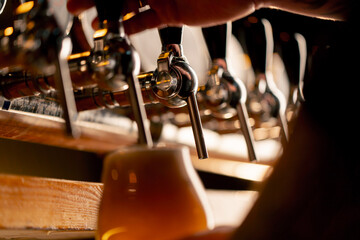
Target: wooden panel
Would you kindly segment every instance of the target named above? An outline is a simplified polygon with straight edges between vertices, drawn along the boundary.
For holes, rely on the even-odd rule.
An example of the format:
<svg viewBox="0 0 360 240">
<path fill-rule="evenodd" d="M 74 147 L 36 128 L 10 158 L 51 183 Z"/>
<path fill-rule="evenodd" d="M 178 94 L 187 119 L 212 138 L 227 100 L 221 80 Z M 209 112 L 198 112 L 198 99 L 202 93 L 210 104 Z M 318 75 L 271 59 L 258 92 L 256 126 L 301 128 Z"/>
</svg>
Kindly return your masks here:
<svg viewBox="0 0 360 240">
<path fill-rule="evenodd" d="M 63 120 L 59 118 L 12 111 L 4 111 L 0 110 L 0 138 L 24 141 L 79 150 L 91 152 L 95 152 L 99 154 L 105 154 L 114 150 L 120 147 L 136 143 L 137 137 L 123 132 L 120 128 L 107 125 L 88 122 L 77 122 L 77 126 L 81 129 L 81 136 L 78 138 L 74 138 L 64 135 L 64 128 L 65 125 Z"/>
<path fill-rule="evenodd" d="M 55 237 L 59 236 L 64 237 L 64 234 L 57 234 L 51 231 L 72 231 L 74 235 L 69 234 L 69 236 L 80 235 L 89 236 L 96 229 L 98 206 L 102 192 L 102 184 L 98 183 L 79 182 L 44 178 L 9 175 L 0 174 L 0 222 L 1 234 L 13 235 L 18 234 L 27 229 L 29 230 L 40 229 L 39 235 L 51 235 Z M 30 230 L 29 234 L 33 234 Z"/>
<path fill-rule="evenodd" d="M 119 148 L 137 143 L 137 137 L 134 131 L 130 134 L 128 129 L 123 129 L 120 127 L 91 122 L 79 121 L 75 124 L 80 128 L 82 133 L 80 137 L 75 139 L 64 134 L 64 121 L 60 118 L 36 114 L 26 113 L 18 111 L 6 111 L 0 110 L 0 138 L 16 140 L 42 144 L 78 150 L 96 153 L 102 155 L 113 151 Z M 248 162 L 247 156 L 239 157 L 229 153 L 213 151 L 210 147 L 209 152 L 210 157 L 244 162 Z M 173 141 L 167 141 L 164 144 L 188 145 L 192 154 L 196 155 L 196 151 L 195 146 L 186 144 L 176 143 Z M 272 165 L 276 159 L 272 160 L 261 161 L 265 164 Z M 192 134 L 190 134 L 189 138 L 192 138 Z"/>
<path fill-rule="evenodd" d="M 0 174 L 0 239 L 5 238 L 55 239 L 65 239 L 94 238 L 97 224 L 97 213 L 103 187 L 102 183 L 93 183 L 24 176 Z M 257 192 L 253 191 L 241 191 L 207 190 L 207 195 L 213 211 L 216 225 L 237 225 L 242 222 L 257 197 Z"/>
<path fill-rule="evenodd" d="M 82 231 L 74 230 L 51 230 L 35 229 L 37 230 L 31 229 L 0 229 L 0 239 L 90 239 L 94 238 L 95 232 L 96 231 L 86 230 Z"/>
<path fill-rule="evenodd" d="M 118 127 L 95 123 L 78 121 L 77 124 L 81 129 L 82 135 L 78 138 L 73 138 L 65 135 L 63 130 L 64 124 L 64 120 L 57 118 L 12 111 L 0 111 L 0 138 L 36 143 L 64 148 L 72 149 L 96 153 L 103 156 L 110 152 L 136 143 L 136 135 L 127 133 L 122 128 Z M 248 159 L 224 153 L 209 151 L 210 159 L 206 160 L 198 160 L 196 150 L 193 146 L 189 146 L 195 168 L 203 171 L 207 171 L 228 176 L 258 181 L 262 181 L 267 175 L 268 167 L 263 165 L 271 165 L 276 161 L 268 161 L 264 164 L 253 163 L 249 163 Z M 165 145 L 179 145 L 179 143 L 173 143 L 166 142 Z M 249 175 L 249 173 L 255 173 L 255 177 Z M 229 170 L 222 171 L 226 168 Z"/>
</svg>

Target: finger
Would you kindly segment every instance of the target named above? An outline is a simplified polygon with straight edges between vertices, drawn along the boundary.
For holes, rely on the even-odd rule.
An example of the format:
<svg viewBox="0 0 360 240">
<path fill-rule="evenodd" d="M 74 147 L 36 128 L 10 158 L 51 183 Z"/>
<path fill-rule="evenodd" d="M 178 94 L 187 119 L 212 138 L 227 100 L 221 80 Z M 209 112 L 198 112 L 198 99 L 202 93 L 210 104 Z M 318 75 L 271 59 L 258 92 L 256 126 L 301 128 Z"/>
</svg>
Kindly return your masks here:
<svg viewBox="0 0 360 240">
<path fill-rule="evenodd" d="M 181 25 L 171 24 L 165 24 L 163 21 L 156 12 L 152 9 L 148 9 L 148 10 L 139 13 L 135 15 L 131 18 L 125 21 L 124 20 L 124 24 L 125 32 L 129 35 L 137 33 L 147 29 L 156 28 L 167 26 L 179 26 Z"/>
<path fill-rule="evenodd" d="M 67 3 L 67 8 L 69 12 L 75 15 L 79 15 L 82 12 L 94 6 L 95 6 L 94 0 L 68 0 Z"/>
</svg>

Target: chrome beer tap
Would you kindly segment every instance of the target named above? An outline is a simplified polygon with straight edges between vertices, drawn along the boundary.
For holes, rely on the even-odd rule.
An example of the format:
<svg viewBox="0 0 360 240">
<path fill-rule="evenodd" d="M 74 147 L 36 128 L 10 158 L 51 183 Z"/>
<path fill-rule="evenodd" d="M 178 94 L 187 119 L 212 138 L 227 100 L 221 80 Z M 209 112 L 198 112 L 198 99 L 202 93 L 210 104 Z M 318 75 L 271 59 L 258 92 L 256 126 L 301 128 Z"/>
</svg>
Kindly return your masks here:
<svg viewBox="0 0 360 240">
<path fill-rule="evenodd" d="M 260 15 L 259 17 L 255 14 L 236 22 L 237 32 L 243 36 L 237 36 L 242 43 L 245 50 L 248 54 L 255 74 L 255 83 L 247 85 L 248 91 L 248 103 L 249 114 L 255 121 L 255 127 L 258 128 L 263 126 L 268 127 L 277 125 L 280 129 L 281 142 L 284 148 L 286 146 L 288 139 L 288 126 L 285 115 L 286 107 L 286 99 L 284 95 L 277 86 L 272 73 L 273 56 L 274 46 L 271 23 Z"/>
<path fill-rule="evenodd" d="M 149 127 L 146 122 L 147 118 L 141 91 L 137 77 L 136 77 L 140 69 L 140 60 L 135 50 L 130 43 L 128 38 L 125 33 L 123 28 L 121 11 L 125 1 L 110 1 L 94 0 L 98 14 L 100 24 L 100 28 L 94 36 L 94 52 L 92 62 L 92 67 L 99 87 L 103 89 L 114 91 L 128 88 L 129 100 L 138 129 L 139 136 L 139 144 L 143 144 L 152 147 L 152 140 Z"/>
<path fill-rule="evenodd" d="M 249 161 L 256 161 L 257 159 L 255 150 L 253 133 L 249 121 L 248 112 L 246 107 L 247 93 L 246 87 L 242 81 L 231 74 L 228 68 L 226 56 L 227 40 L 229 37 L 231 27 L 231 23 L 229 23 L 213 27 L 203 28 L 202 30 L 209 52 L 212 62 L 212 67 L 209 73 L 209 79 L 205 86 L 204 90 L 200 92 L 204 100 L 205 107 L 211 110 L 213 116 L 219 119 L 227 119 L 236 115 L 239 120 L 241 129 L 244 136 L 247 146 Z"/>
<path fill-rule="evenodd" d="M 203 133 L 202 126 L 196 95 L 198 88 L 198 81 L 196 73 L 191 67 L 183 54 L 182 41 L 183 27 L 167 27 L 159 30 L 159 33 L 162 45 L 162 49 L 157 61 L 157 68 L 154 72 L 154 78 L 152 82 L 152 90 L 159 102 L 170 108 L 179 108 L 187 105 L 194 136 L 196 148 L 200 159 L 208 158 L 208 156 Z"/>
<path fill-rule="evenodd" d="M 266 39 L 266 63 L 265 78 L 269 91 L 273 96 L 276 100 L 278 104 L 278 119 L 281 129 L 281 131 L 283 147 L 285 147 L 288 141 L 289 136 L 288 135 L 288 126 L 286 118 L 286 100 L 284 95 L 275 83 L 271 68 L 272 68 L 273 61 L 274 45 L 274 41 L 271 23 L 266 19 L 262 19 L 261 21 L 264 28 L 265 35 Z"/>
<path fill-rule="evenodd" d="M 0 68 L 21 70 L 30 72 L 33 75 L 49 75 L 53 76 L 56 87 L 57 95 L 63 110 L 63 117 L 65 120 L 66 132 L 73 137 L 77 137 L 79 132 L 74 123 L 77 117 L 77 113 L 69 71 L 67 64 L 67 57 L 70 53 L 72 48 L 72 44 L 67 31 L 72 22 L 71 16 L 67 15 L 59 16 L 60 9 L 55 9 L 53 1 L 39 0 L 35 1 L 22 2 L 14 9 L 15 17 L 11 33 L 5 34 L 1 40 L 2 44 L 0 48 Z M 2 59 L 8 59 L 8 61 L 2 61 Z"/>
<path fill-rule="evenodd" d="M 289 33 L 283 32 L 283 35 L 287 34 L 285 38 L 279 40 L 281 49 L 281 55 L 284 62 L 285 67 L 290 84 L 289 95 L 286 112 L 287 114 L 287 119 L 289 123 L 289 128 L 293 126 L 294 121 L 297 117 L 299 109 L 301 105 L 305 100 L 303 93 L 303 84 L 306 65 L 307 53 L 307 45 L 306 40 L 302 34 L 298 33 L 288 32 Z M 292 129 L 289 129 L 289 132 L 292 132 Z"/>
<path fill-rule="evenodd" d="M 141 112 L 134 117 L 141 123 L 140 134 L 143 143 L 150 142 L 150 135 L 147 131 L 145 125 L 146 114 L 142 109 L 144 104 L 154 104 L 159 103 L 175 110 L 187 106 L 192 125 L 199 158 L 207 158 L 208 154 L 206 149 L 196 97 L 196 93 L 198 89 L 198 80 L 194 71 L 189 65 L 182 53 L 182 28 L 170 28 L 158 30 L 163 44 L 162 51 L 158 59 L 158 67 L 155 71 L 136 75 L 139 65 L 136 53 L 129 43 L 121 27 L 121 22 L 107 20 L 101 29 L 95 33 L 95 46 L 94 50 L 75 54 L 68 56 L 68 63 L 75 91 L 76 107 L 80 111 L 102 107 L 109 108 L 116 106 L 123 107 L 128 106 L 135 107 L 134 113 Z M 41 93 L 38 83 L 45 85 L 40 89 L 52 89 L 54 85 L 53 78 L 49 75 L 45 80 L 39 76 L 21 73 L 4 75 L 0 77 L 1 81 L 0 90 L 7 99 Z M 131 84 L 137 84 L 136 93 L 131 93 L 132 89 Z"/>
</svg>

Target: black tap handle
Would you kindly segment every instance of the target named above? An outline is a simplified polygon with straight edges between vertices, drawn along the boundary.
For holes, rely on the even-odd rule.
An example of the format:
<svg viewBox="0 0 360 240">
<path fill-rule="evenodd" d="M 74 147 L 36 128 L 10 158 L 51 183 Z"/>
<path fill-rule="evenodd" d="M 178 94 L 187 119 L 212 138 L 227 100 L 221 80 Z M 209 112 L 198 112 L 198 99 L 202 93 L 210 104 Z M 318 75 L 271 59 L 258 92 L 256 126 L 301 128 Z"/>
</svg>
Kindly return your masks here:
<svg viewBox="0 0 360 240">
<path fill-rule="evenodd" d="M 226 57 L 226 50 L 227 42 L 228 28 L 227 24 L 223 24 L 217 26 L 202 28 L 202 32 L 211 58 L 212 60 L 220 58 L 223 59 L 227 58 Z"/>
<path fill-rule="evenodd" d="M 124 7 L 125 0 L 118 0 L 114 1 L 108 0 L 95 0 L 95 4 L 98 14 L 100 24 L 106 20 L 109 21 L 119 21 L 122 15 L 121 11 Z"/>
<path fill-rule="evenodd" d="M 171 44 L 180 44 L 182 43 L 183 27 L 168 27 L 160 29 L 159 30 L 159 34 L 162 45 L 163 46 L 165 46 Z"/>
<path fill-rule="evenodd" d="M 263 25 L 261 21 L 261 15 L 259 16 L 255 13 L 247 17 L 239 20 L 233 23 L 232 28 L 235 35 L 241 43 L 244 50 L 249 56 L 255 73 L 265 73 L 266 69 L 266 39 L 265 30 Z"/>
<path fill-rule="evenodd" d="M 296 86 L 299 84 L 300 68 L 300 56 L 298 44 L 294 36 L 294 34 L 290 33 L 283 32 L 282 35 L 283 37 L 279 39 L 279 40 L 281 47 L 281 55 L 283 62 L 284 60 L 285 69 L 287 73 L 291 85 Z"/>
</svg>

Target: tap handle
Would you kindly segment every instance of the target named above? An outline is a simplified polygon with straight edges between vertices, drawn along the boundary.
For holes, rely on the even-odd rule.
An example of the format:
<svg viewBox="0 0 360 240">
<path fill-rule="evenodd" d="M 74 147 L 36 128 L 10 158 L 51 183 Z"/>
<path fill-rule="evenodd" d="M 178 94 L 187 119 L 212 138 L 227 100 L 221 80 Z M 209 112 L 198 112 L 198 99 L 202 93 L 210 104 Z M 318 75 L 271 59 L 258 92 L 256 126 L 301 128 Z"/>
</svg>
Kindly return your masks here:
<svg viewBox="0 0 360 240">
<path fill-rule="evenodd" d="M 172 44 L 180 44 L 182 43 L 183 27 L 165 27 L 165 28 L 158 29 L 160 38 L 163 48 L 167 45 Z"/>
<path fill-rule="evenodd" d="M 198 104 L 197 103 L 196 96 L 198 81 L 195 73 L 188 64 L 181 60 L 180 62 L 176 63 L 184 67 L 182 72 L 188 72 L 190 77 L 187 82 L 184 78 L 181 87 L 189 87 L 178 93 L 182 100 L 186 100 L 195 141 L 195 144 L 199 159 L 208 158 L 208 153 L 206 148 L 204 136 L 201 121 Z M 174 46 L 172 45 L 180 46 L 182 42 L 183 27 L 169 27 L 165 28 L 159 29 L 159 35 L 161 40 L 162 46 L 162 51 L 165 52 L 171 51 L 177 55 L 181 56 L 181 49 L 169 49 L 169 46 Z"/>
<path fill-rule="evenodd" d="M 202 28 L 202 32 L 209 52 L 211 60 L 218 59 L 225 59 L 226 57 L 226 53 L 228 34 L 228 28 L 229 28 L 228 24 L 223 24 L 217 26 Z"/>
<path fill-rule="evenodd" d="M 236 106 L 236 109 L 241 128 L 241 130 L 245 139 L 246 145 L 247 145 L 248 155 L 250 161 L 256 161 L 257 159 L 254 143 L 255 143 L 252 130 L 249 122 L 249 118 L 245 102 L 241 101 L 240 100 Z"/>
<path fill-rule="evenodd" d="M 185 71 L 187 77 L 181 79 L 180 87 L 183 89 L 177 93 L 179 98 L 186 101 L 188 108 L 191 123 L 195 141 L 195 143 L 199 159 L 203 159 L 208 158 L 208 155 L 205 143 L 202 126 L 199 110 L 196 97 L 198 82 L 197 77 L 195 73 L 184 59 L 180 60 L 175 60 L 174 62 L 170 62 L 169 58 L 165 59 L 164 63 L 162 57 L 168 56 L 162 53 L 158 60 L 158 70 L 164 69 L 163 73 L 164 72 L 169 72 L 169 68 L 163 68 L 164 64 L 162 63 L 172 64 L 176 68 L 181 69 L 180 73 L 183 74 Z M 161 40 L 162 46 L 162 52 L 171 52 L 177 56 L 182 56 L 181 49 L 183 27 L 167 27 L 165 28 L 159 29 L 159 35 Z"/>
<path fill-rule="evenodd" d="M 249 120 L 248 111 L 246 106 L 247 96 L 247 90 L 245 84 L 239 79 L 233 77 L 227 72 L 223 73 L 223 79 L 228 83 L 228 89 L 232 89 L 235 91 L 231 94 L 232 98 L 229 105 L 236 110 L 238 119 L 240 123 L 241 130 L 243 134 L 246 144 L 248 152 L 248 156 L 250 161 L 256 161 L 257 159 L 255 148 L 255 142 L 252 129 Z"/>
<path fill-rule="evenodd" d="M 63 117 L 65 121 L 66 133 L 70 136 L 76 138 L 80 136 L 80 130 L 75 123 L 77 119 L 78 114 L 76 106 L 75 98 L 72 86 L 71 78 L 67 60 L 67 56 L 70 54 L 72 45 L 70 38 L 66 37 L 61 42 L 58 51 L 58 55 L 55 61 L 56 68 L 55 77 L 55 83 L 60 101 L 63 111 Z"/>
<path fill-rule="evenodd" d="M 138 130 L 138 144 L 145 145 L 150 148 L 153 147 L 153 143 L 150 130 L 150 127 L 147 122 L 147 116 L 146 111 L 141 93 L 140 85 L 138 80 L 136 76 L 133 73 L 132 75 L 128 77 L 129 91 L 130 104 L 132 108 L 135 120 L 137 124 Z"/>
<path fill-rule="evenodd" d="M 260 17 L 254 14 L 255 15 L 250 16 L 243 20 L 245 22 L 241 25 L 244 29 L 245 47 L 251 61 L 253 69 L 254 69 L 255 73 L 266 73 L 266 55 L 267 41 L 264 27 L 261 21 L 260 22 Z"/>
<path fill-rule="evenodd" d="M 300 55 L 297 43 L 295 37 L 291 33 L 286 33 L 284 32 L 282 36 L 286 35 L 287 34 L 287 38 L 279 38 L 279 42 L 281 45 L 281 56 L 284 63 L 285 69 L 289 79 L 290 83 L 294 86 L 298 85 L 299 81 L 300 67 Z"/>
<path fill-rule="evenodd" d="M 153 147 L 153 144 L 149 127 L 147 123 L 147 117 L 145 108 L 138 79 L 136 76 L 138 70 L 136 66 L 140 65 L 138 56 L 136 52 L 128 42 L 122 38 L 116 40 L 121 44 L 119 49 L 126 50 L 117 52 L 118 56 L 117 62 L 122 66 L 116 71 L 122 71 L 126 78 L 129 88 L 128 90 L 129 94 L 129 100 L 138 129 L 138 143 L 149 147 Z M 95 3 L 101 28 L 107 20 L 107 28 L 112 32 L 119 33 L 119 28 L 121 25 L 122 11 L 124 7 L 125 0 L 118 0 L 114 1 L 110 0 L 95 0 Z"/>
<path fill-rule="evenodd" d="M 121 11 L 124 7 L 125 0 L 110 1 L 112 0 L 95 0 L 95 4 L 97 11 L 100 24 L 102 24 L 105 20 L 110 21 L 119 21 L 122 15 Z"/>
<path fill-rule="evenodd" d="M 201 116 L 200 115 L 195 92 L 193 92 L 188 96 L 187 100 L 187 104 L 191 123 L 195 141 L 195 143 L 199 159 L 204 159 L 208 158 L 208 154 L 205 142 L 204 137 L 201 120 Z"/>
</svg>

